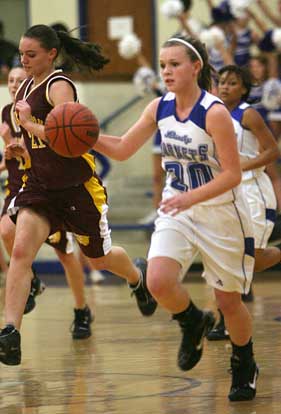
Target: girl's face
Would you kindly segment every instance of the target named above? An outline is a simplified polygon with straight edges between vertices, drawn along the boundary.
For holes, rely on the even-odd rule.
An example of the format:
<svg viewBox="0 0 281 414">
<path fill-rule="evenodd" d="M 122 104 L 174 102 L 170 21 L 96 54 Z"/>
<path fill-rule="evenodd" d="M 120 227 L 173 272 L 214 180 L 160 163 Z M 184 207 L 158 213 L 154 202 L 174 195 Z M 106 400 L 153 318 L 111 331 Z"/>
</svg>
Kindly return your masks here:
<svg viewBox="0 0 281 414">
<path fill-rule="evenodd" d="M 160 59 L 161 75 L 168 91 L 177 93 L 181 92 L 186 88 L 193 84 L 197 84 L 197 77 L 200 70 L 201 66 L 199 61 L 192 62 L 189 57 L 187 53 L 186 47 L 181 45 L 173 46 L 162 48 L 160 52 Z"/>
<path fill-rule="evenodd" d="M 251 73 L 253 77 L 256 81 L 260 81 L 264 80 L 265 76 L 266 68 L 264 64 L 257 59 L 251 59 L 250 61 L 249 68 Z"/>
<path fill-rule="evenodd" d="M 16 92 L 22 81 L 26 78 L 26 74 L 23 68 L 20 68 L 19 67 L 11 69 L 8 75 L 8 84 L 7 82 L 9 92 L 13 101 L 14 101 Z"/>
<path fill-rule="evenodd" d="M 53 62 L 57 54 L 57 50 L 54 48 L 50 50 L 47 50 L 41 46 L 40 42 L 37 39 L 25 37 L 22 37 L 19 44 L 19 49 L 21 58 L 21 62 L 26 72 L 27 76 L 31 76 L 38 77 L 53 70 Z"/>
<path fill-rule="evenodd" d="M 218 91 L 218 95 L 228 107 L 230 104 L 231 106 L 235 105 L 240 102 L 242 96 L 246 93 L 246 89 L 243 84 L 240 78 L 235 73 L 229 72 L 225 72 L 219 77 Z"/>
</svg>

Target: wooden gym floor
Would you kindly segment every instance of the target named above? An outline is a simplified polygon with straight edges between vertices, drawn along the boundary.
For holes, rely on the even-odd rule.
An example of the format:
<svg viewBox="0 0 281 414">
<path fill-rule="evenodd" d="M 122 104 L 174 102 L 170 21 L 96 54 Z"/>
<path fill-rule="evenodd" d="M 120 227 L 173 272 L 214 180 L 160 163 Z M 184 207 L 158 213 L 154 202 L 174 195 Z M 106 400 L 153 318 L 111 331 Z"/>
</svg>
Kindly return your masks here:
<svg viewBox="0 0 281 414">
<path fill-rule="evenodd" d="M 0 364 L 0 414 L 218 414 L 281 414 L 281 323 L 272 319 L 281 314 L 281 293 L 279 275 L 272 277 L 268 272 L 267 277 L 257 279 L 254 286 L 255 300 L 249 306 L 254 318 L 254 337 L 256 358 L 260 366 L 257 397 L 253 402 L 230 403 L 227 398 L 230 382 L 229 366 L 230 348 L 228 341 L 216 342 L 206 342 L 202 359 L 194 369 L 186 373 L 180 371 L 175 364 L 180 337 L 180 332 L 175 322 L 170 321 L 170 316 L 160 308 L 152 318 L 145 318 L 140 315 L 125 284 L 113 285 L 87 286 L 88 303 L 96 313 L 92 338 L 82 341 L 73 341 L 70 332 L 73 305 L 71 293 L 67 287 L 48 287 L 38 299 L 36 309 L 24 318 L 22 330 L 22 364 L 14 368 Z M 191 281 L 187 283 L 195 303 L 203 307 L 212 307 L 211 292 L 204 283 Z"/>
</svg>

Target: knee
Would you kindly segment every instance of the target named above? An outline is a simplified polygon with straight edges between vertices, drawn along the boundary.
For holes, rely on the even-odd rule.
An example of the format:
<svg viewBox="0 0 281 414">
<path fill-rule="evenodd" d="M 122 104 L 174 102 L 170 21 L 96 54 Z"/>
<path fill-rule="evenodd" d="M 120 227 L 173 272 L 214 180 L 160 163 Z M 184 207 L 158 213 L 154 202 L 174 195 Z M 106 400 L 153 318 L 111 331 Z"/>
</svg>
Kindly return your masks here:
<svg viewBox="0 0 281 414">
<path fill-rule="evenodd" d="M 241 301 L 241 297 L 240 293 L 236 292 L 230 292 L 232 293 L 226 292 L 221 292 L 221 294 L 217 295 L 217 303 L 218 307 L 224 315 L 225 314 L 231 314 L 235 313 L 238 307 L 242 302 Z"/>
<path fill-rule="evenodd" d="M 256 249 L 255 254 L 255 258 L 254 271 L 256 272 L 260 272 L 264 270 L 264 252 Z"/>
<path fill-rule="evenodd" d="M 255 261 L 254 270 L 254 272 L 262 272 L 264 269 L 264 267 L 262 263 L 257 261 Z"/>
<path fill-rule="evenodd" d="M 24 246 L 20 245 L 14 244 L 12 254 L 12 258 L 18 260 L 20 260 L 25 257 L 26 251 L 23 247 Z"/>
<path fill-rule="evenodd" d="M 104 257 L 96 258 L 89 258 L 89 261 L 92 267 L 96 270 L 104 270 L 108 268 L 107 263 L 106 256 L 102 256 Z"/>
<path fill-rule="evenodd" d="M 159 276 L 159 272 L 158 274 L 154 273 L 148 273 L 147 278 L 147 287 L 150 292 L 155 299 L 158 299 L 164 296 L 166 296 L 169 289 L 168 283 L 166 283 L 163 277 L 163 275 Z"/>
</svg>

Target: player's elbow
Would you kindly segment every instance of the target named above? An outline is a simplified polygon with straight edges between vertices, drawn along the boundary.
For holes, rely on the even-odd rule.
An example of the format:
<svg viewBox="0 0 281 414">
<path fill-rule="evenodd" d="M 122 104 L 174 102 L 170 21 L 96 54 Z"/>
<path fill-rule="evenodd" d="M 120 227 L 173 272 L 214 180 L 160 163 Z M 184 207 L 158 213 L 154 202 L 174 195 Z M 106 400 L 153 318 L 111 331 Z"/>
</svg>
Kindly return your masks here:
<svg viewBox="0 0 281 414">
<path fill-rule="evenodd" d="M 238 186 L 241 182 L 242 178 L 242 171 L 239 169 L 235 171 L 232 175 L 232 186 L 234 187 Z"/>
<path fill-rule="evenodd" d="M 117 153 L 116 154 L 115 160 L 116 159 L 118 161 L 125 161 L 129 159 L 131 155 L 131 154 L 125 151 L 121 151 Z"/>
</svg>

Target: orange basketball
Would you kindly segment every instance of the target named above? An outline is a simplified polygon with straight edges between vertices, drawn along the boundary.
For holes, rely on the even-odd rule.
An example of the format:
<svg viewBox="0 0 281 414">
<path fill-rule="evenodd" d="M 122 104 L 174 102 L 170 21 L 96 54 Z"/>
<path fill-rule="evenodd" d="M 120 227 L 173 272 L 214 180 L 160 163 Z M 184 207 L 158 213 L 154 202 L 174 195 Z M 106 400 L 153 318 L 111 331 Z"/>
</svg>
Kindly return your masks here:
<svg viewBox="0 0 281 414">
<path fill-rule="evenodd" d="M 94 145 L 98 138 L 99 134 L 99 123 L 97 119 L 90 109 L 80 103 L 74 102 L 68 102 L 55 106 L 48 115 L 45 122 L 45 135 L 48 145 L 58 154 L 65 157 L 77 157 L 87 152 Z"/>
</svg>

